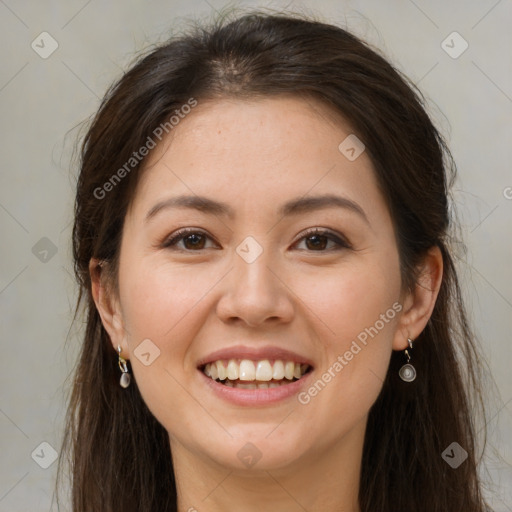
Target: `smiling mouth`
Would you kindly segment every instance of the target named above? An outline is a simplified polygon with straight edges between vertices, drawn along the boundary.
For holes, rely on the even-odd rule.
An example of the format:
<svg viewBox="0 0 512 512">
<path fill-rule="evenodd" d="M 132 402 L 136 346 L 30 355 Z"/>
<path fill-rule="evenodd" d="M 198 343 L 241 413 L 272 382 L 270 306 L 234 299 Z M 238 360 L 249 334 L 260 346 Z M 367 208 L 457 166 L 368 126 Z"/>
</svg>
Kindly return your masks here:
<svg viewBox="0 0 512 512">
<path fill-rule="evenodd" d="M 248 359 L 232 359 L 228 360 L 217 360 L 202 366 L 200 369 L 206 376 L 219 383 L 229 387 L 245 389 L 262 389 L 279 387 L 299 380 L 306 374 L 312 371 L 312 367 L 308 364 L 304 363 L 297 363 L 292 361 L 274 360 L 260 360 L 256 361 Z"/>
</svg>

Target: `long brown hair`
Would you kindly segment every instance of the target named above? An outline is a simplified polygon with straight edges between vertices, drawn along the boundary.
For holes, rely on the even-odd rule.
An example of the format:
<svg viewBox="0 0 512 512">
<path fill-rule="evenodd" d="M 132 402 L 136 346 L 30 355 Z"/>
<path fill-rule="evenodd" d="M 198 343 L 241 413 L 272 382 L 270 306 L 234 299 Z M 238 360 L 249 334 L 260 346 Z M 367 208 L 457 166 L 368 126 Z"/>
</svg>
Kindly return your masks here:
<svg viewBox="0 0 512 512">
<path fill-rule="evenodd" d="M 72 247 L 79 290 L 75 320 L 82 305 L 85 309 L 86 327 L 70 398 L 65 435 L 59 461 L 59 482 L 68 455 L 73 512 L 153 512 L 176 511 L 176 491 L 168 435 L 146 407 L 135 382 L 127 390 L 120 387 L 117 359 L 92 298 L 89 262 L 92 257 L 109 262 L 111 290 L 117 289 L 117 266 L 124 219 L 145 162 L 141 160 L 103 195 L 97 192 L 172 114 L 189 101 L 230 97 L 245 98 L 291 94 L 320 101 L 347 120 L 355 134 L 364 142 L 392 217 L 397 236 L 403 287 L 411 290 L 417 279 L 416 270 L 427 250 L 435 245 L 441 249 L 444 267 L 442 283 L 433 314 L 414 346 L 414 362 L 420 377 L 408 384 L 397 376 L 404 354 L 394 351 L 382 390 L 370 411 L 364 444 L 359 498 L 362 512 L 482 512 L 486 510 L 478 474 L 477 436 L 472 407 L 484 411 L 480 381 L 483 364 L 465 312 L 454 261 L 455 232 L 448 198 L 457 169 L 444 140 L 426 113 L 425 100 L 413 84 L 367 44 L 340 27 L 295 14 L 273 14 L 257 11 L 234 17 L 225 14 L 208 23 L 196 24 L 142 56 L 107 92 L 83 140 L 76 197 Z M 455 441 L 468 453 L 467 459 L 454 470 L 441 454 Z"/>
</svg>

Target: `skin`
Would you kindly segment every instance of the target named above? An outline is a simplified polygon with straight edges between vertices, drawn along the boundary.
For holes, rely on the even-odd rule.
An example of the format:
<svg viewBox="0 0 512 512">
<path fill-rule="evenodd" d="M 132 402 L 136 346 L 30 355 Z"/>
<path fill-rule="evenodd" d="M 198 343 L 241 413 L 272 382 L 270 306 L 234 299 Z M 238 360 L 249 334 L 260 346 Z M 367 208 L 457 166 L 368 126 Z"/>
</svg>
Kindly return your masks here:
<svg viewBox="0 0 512 512">
<path fill-rule="evenodd" d="M 115 350 L 120 344 L 124 358 L 131 360 L 135 381 L 150 410 L 168 431 L 177 483 L 179 510 L 236 511 L 360 511 L 357 499 L 367 413 L 380 392 L 392 350 L 403 350 L 424 328 L 432 312 L 442 278 L 442 257 L 437 247 L 426 255 L 417 287 L 410 293 L 402 289 L 394 227 L 366 152 L 350 162 L 337 148 L 352 131 L 343 119 L 334 120 L 321 104 L 292 97 L 253 100 L 222 100 L 202 102 L 151 153 L 125 221 L 121 249 L 118 293 L 111 292 L 91 259 L 92 293 Z M 314 362 L 315 381 L 346 351 L 361 332 L 371 326 L 397 302 L 403 307 L 306 406 L 298 402 L 296 395 L 274 405 L 251 407 L 230 404 L 212 394 L 195 366 L 199 359 L 218 349 L 243 344 L 255 347 L 270 344 L 306 355 Z M 359 204 L 369 221 L 347 208 L 331 207 L 284 217 L 277 214 L 278 206 L 291 199 L 334 192 Z M 233 218 L 186 209 L 163 209 L 146 223 L 147 212 L 159 201 L 181 194 L 199 195 L 227 203 L 236 213 Z M 303 231 L 319 226 L 349 240 L 352 248 L 339 247 L 324 237 L 317 246 Z M 238 255 L 235 248 L 249 235 L 261 245 L 263 253 L 250 264 Z M 161 244 L 180 228 L 195 227 L 207 238 L 181 240 L 176 247 L 162 248 Z M 157 346 L 161 354 L 147 367 L 133 353 L 145 338 Z M 249 469 L 238 459 L 237 452 L 249 441 L 261 452 L 261 459 Z"/>
</svg>

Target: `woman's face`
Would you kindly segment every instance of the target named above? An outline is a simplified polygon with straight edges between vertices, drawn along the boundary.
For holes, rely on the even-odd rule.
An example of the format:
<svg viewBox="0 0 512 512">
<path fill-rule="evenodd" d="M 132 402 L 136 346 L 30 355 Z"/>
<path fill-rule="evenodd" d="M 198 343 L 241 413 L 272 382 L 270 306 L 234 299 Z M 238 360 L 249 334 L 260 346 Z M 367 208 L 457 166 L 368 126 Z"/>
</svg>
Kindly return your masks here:
<svg viewBox="0 0 512 512">
<path fill-rule="evenodd" d="M 115 332 L 110 333 L 114 346 L 121 344 L 125 358 L 130 358 L 136 384 L 152 413 L 170 434 L 172 454 L 187 453 L 223 467 L 275 469 L 316 459 L 320 454 L 347 449 L 348 439 L 363 439 L 367 413 L 381 390 L 392 349 L 406 348 L 406 334 L 400 323 L 402 304 L 398 253 L 391 217 L 377 185 L 369 156 L 352 142 L 350 125 L 330 121 L 323 105 L 289 97 L 258 100 L 225 100 L 201 103 L 173 129 L 165 140 L 152 151 L 124 225 L 119 268 L 119 305 Z M 298 381 L 283 377 L 283 370 L 298 374 L 310 368 Z M 224 377 L 220 363 L 231 378 L 219 382 L 211 377 Z M 191 231 L 171 241 L 184 227 Z"/>
</svg>

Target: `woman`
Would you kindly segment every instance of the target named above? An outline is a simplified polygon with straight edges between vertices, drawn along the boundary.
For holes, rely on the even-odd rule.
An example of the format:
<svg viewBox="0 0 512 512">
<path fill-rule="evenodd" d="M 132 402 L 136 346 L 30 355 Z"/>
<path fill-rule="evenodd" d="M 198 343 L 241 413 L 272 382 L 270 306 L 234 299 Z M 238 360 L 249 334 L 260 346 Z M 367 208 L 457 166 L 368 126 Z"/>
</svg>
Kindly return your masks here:
<svg viewBox="0 0 512 512">
<path fill-rule="evenodd" d="M 247 511 L 485 511 L 477 471 L 477 441 L 470 408 L 473 399 L 480 403 L 478 354 L 464 312 L 450 246 L 449 190 L 455 169 L 446 145 L 424 110 L 420 94 L 391 65 L 361 41 L 341 28 L 300 17 L 256 14 L 221 20 L 173 39 L 138 61 L 108 92 L 84 139 L 77 191 L 73 240 L 76 272 L 88 321 L 72 394 L 63 451 L 71 450 L 73 511 Z"/>
</svg>

